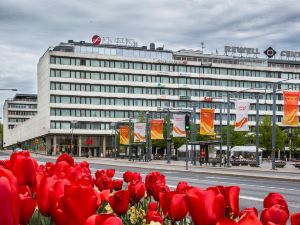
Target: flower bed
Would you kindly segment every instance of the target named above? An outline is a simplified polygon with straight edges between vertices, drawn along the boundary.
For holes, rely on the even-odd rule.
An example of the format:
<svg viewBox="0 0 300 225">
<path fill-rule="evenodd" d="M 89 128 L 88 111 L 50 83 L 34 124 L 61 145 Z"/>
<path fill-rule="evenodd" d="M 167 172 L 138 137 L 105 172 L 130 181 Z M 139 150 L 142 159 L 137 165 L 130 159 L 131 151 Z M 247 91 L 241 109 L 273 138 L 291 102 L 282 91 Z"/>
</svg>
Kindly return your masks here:
<svg viewBox="0 0 300 225">
<path fill-rule="evenodd" d="M 179 182 L 176 188 L 172 190 L 167 185 L 165 176 L 159 172 L 152 172 L 146 175 L 144 181 L 139 173 L 127 171 L 123 174 L 123 179 L 114 179 L 115 169 L 99 170 L 92 176 L 88 162 L 75 163 L 73 158 L 66 154 L 61 155 L 54 163 L 48 162 L 43 165 L 38 165 L 35 159 L 31 158 L 27 151 L 12 153 L 10 160 L 0 161 L 0 225 L 35 225 L 39 224 L 46 225 L 108 225 L 135 224 L 139 225 L 150 224 L 157 225 L 162 224 L 166 225 L 183 224 L 208 225 L 267 225 L 276 224 L 285 225 L 290 217 L 292 225 L 300 225 L 300 213 L 296 213 L 290 216 L 288 205 L 283 196 L 278 193 L 271 193 L 265 197 L 263 204 L 264 208 L 260 216 L 255 208 L 239 209 L 239 198 L 240 186 L 216 186 L 205 189 L 191 186 L 184 181 Z"/>
</svg>

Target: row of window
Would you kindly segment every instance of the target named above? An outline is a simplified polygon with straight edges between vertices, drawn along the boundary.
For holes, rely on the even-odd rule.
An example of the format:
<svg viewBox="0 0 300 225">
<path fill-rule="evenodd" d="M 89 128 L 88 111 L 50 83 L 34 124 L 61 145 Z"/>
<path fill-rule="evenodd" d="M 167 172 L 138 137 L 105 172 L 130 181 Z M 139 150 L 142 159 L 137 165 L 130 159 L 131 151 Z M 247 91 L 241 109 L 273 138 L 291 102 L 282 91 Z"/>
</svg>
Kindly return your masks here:
<svg viewBox="0 0 300 225">
<path fill-rule="evenodd" d="M 141 112 L 135 111 L 128 111 L 100 110 L 78 109 L 69 109 L 51 108 L 51 116 L 61 116 L 68 117 L 66 116 L 77 117 L 94 117 L 101 118 L 99 117 L 106 118 L 139 118 L 141 114 Z M 151 116 L 154 118 L 164 118 L 167 116 L 166 113 L 162 112 L 158 112 L 154 113 L 152 111 Z M 256 115 L 249 115 L 249 121 L 256 121 Z M 220 114 L 215 113 L 215 120 L 218 121 L 220 120 Z M 226 113 L 223 113 L 222 118 L 223 122 L 227 120 L 227 116 Z M 230 118 L 233 122 L 236 119 L 235 114 L 231 114 Z M 196 118 L 199 118 L 199 112 L 196 113 Z M 264 116 L 260 116 L 260 120 L 262 120 Z M 279 119 L 282 116 L 278 116 L 278 121 Z"/>
<path fill-rule="evenodd" d="M 117 98 L 91 97 L 68 96 L 51 95 L 50 100 L 51 103 L 74 104 L 81 104 L 104 105 L 128 106 L 154 107 L 184 107 L 182 108 L 191 107 L 192 102 L 193 103 L 197 104 L 197 102 L 183 101 L 156 100 L 138 99 Z M 219 109 L 221 104 L 216 103 L 201 103 L 201 108 L 212 108 Z M 272 111 L 272 104 L 260 104 L 259 110 L 264 111 Z M 276 111 L 283 111 L 283 105 L 276 105 Z M 250 108 L 252 110 L 256 110 L 256 105 L 251 103 Z M 234 109 L 235 106 L 233 102 L 231 102 L 231 109 Z M 222 107 L 225 113 L 225 106 Z M 300 112 L 300 105 L 299 110 Z"/>
<path fill-rule="evenodd" d="M 183 84 L 194 85 L 224 86 L 236 87 L 253 88 L 261 88 L 263 87 L 268 83 L 264 82 L 249 81 L 231 80 L 220 80 L 204 78 L 179 77 L 166 76 L 158 75 L 147 75 L 125 74 L 115 73 L 93 72 L 78 71 L 60 70 L 50 70 L 50 77 L 69 78 L 83 79 L 102 80 L 120 81 L 141 82 L 146 82 L 159 84 L 163 85 L 164 84 Z M 293 85 L 283 84 L 281 86 L 282 89 L 289 89 Z"/>
<path fill-rule="evenodd" d="M 8 108 L 15 108 L 30 109 L 36 109 L 37 107 L 37 105 L 36 104 L 32 105 L 34 104 L 17 104 L 9 103 L 8 106 Z"/>
<path fill-rule="evenodd" d="M 107 130 L 111 129 L 110 123 L 96 122 L 86 122 L 80 121 L 75 125 L 75 129 L 92 130 Z M 71 129 L 71 122 L 67 121 L 51 121 L 50 126 L 51 129 Z M 277 122 L 281 122 L 282 120 L 282 116 L 277 116 Z M 232 115 L 231 120 L 234 121 L 235 119 L 234 115 L 233 117 Z M 261 120 L 264 118 L 262 117 L 259 119 Z M 254 119 L 255 120 L 250 120 L 252 121 L 256 120 Z"/>
<path fill-rule="evenodd" d="M 140 87 L 124 86 L 108 85 L 88 84 L 72 83 L 50 82 L 50 90 L 73 91 L 91 92 L 114 93 L 140 94 L 157 95 L 185 96 L 191 96 L 202 97 L 206 96 L 211 97 L 215 97 L 226 96 L 227 92 L 223 91 L 215 91 L 195 89 L 193 90 L 180 88 L 180 89 L 156 87 Z M 249 98 L 249 93 L 238 93 L 238 98 Z M 272 94 L 265 94 L 265 99 L 270 100 L 272 99 Z M 277 93 L 277 100 L 282 100 L 282 95 Z"/>
<path fill-rule="evenodd" d="M 32 111 L 8 111 L 8 115 L 17 115 L 28 116 L 32 116 L 36 114 L 38 112 Z"/>
<path fill-rule="evenodd" d="M 101 67 L 114 68 L 125 69 L 148 70 L 155 71 L 178 72 L 194 73 L 217 74 L 239 76 L 259 77 L 282 78 L 291 78 L 288 76 L 294 76 L 294 74 L 288 74 L 286 73 L 282 76 L 281 72 L 273 72 L 261 71 L 247 70 L 235 69 L 219 68 L 205 67 L 186 65 L 171 65 L 152 63 L 130 62 L 125 61 L 107 60 L 89 59 L 51 56 L 50 59 L 50 64 L 73 65 L 80 66 Z"/>
<path fill-rule="evenodd" d="M 29 118 L 8 118 L 8 122 L 15 122 L 20 123 L 25 121 Z"/>
</svg>

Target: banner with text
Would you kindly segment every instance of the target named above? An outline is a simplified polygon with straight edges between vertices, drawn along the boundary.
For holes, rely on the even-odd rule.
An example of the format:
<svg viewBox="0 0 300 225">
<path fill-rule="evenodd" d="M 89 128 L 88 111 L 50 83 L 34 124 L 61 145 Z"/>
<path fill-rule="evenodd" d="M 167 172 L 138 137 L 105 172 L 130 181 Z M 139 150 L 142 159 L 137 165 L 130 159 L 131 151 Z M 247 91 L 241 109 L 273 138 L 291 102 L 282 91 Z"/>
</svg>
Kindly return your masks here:
<svg viewBox="0 0 300 225">
<path fill-rule="evenodd" d="M 123 145 L 129 145 L 130 141 L 130 130 L 129 126 L 120 126 L 120 144 Z"/>
<path fill-rule="evenodd" d="M 164 120 L 162 119 L 152 119 L 150 122 L 151 138 L 152 140 L 157 139 L 163 139 L 163 124 Z"/>
<path fill-rule="evenodd" d="M 174 114 L 173 117 L 173 137 L 184 137 L 186 136 L 185 125 L 185 114 Z"/>
<path fill-rule="evenodd" d="M 200 109 L 200 134 L 203 135 L 215 135 L 214 128 L 214 109 L 202 108 L 204 109 Z"/>
<path fill-rule="evenodd" d="M 288 126 L 298 126 L 299 122 L 298 117 L 298 107 L 299 95 L 299 91 L 285 91 L 283 92 L 284 100 L 284 111 L 283 120 L 282 124 Z"/>
<path fill-rule="evenodd" d="M 235 102 L 236 120 L 234 124 L 234 130 L 237 131 L 249 131 L 248 119 L 248 115 L 250 104 L 249 100 L 244 99 L 242 100 L 238 100 Z"/>
<path fill-rule="evenodd" d="M 146 129 L 146 123 L 135 123 L 134 126 L 134 142 L 146 142 L 146 137 L 145 133 Z"/>
</svg>

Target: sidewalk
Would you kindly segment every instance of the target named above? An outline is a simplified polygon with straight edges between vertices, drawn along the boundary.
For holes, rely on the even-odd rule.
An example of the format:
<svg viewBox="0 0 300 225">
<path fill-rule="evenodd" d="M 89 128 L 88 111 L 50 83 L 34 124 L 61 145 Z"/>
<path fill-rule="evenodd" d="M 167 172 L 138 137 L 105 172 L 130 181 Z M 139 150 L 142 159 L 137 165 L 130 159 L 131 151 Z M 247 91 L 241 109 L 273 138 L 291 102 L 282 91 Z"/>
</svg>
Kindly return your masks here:
<svg viewBox="0 0 300 225">
<path fill-rule="evenodd" d="M 88 161 L 90 164 L 107 165 L 108 168 L 116 166 L 119 167 L 136 168 L 156 170 L 175 171 L 179 172 L 202 173 L 206 174 L 215 175 L 233 176 L 240 177 L 238 176 L 253 178 L 276 179 L 291 181 L 300 182 L 300 169 L 294 168 L 289 161 L 285 168 L 279 168 L 276 170 L 271 170 L 271 163 L 265 161 L 259 168 L 247 166 L 227 167 L 221 167 L 218 165 L 215 167 L 202 165 L 201 167 L 198 162 L 196 166 L 192 165 L 190 161 L 188 163 L 188 170 L 186 170 L 186 161 L 171 161 L 169 165 L 165 160 L 153 160 L 150 162 L 136 161 L 130 161 L 127 159 L 117 159 L 117 160 L 110 158 L 97 158 L 75 157 L 76 162 L 84 161 Z M 51 159 L 55 159 L 59 156 L 50 156 L 42 155 L 38 154 L 39 157 Z M 10 155 L 12 151 L 6 151 L 4 152 Z M 34 158 L 35 154 L 31 153 Z"/>
</svg>

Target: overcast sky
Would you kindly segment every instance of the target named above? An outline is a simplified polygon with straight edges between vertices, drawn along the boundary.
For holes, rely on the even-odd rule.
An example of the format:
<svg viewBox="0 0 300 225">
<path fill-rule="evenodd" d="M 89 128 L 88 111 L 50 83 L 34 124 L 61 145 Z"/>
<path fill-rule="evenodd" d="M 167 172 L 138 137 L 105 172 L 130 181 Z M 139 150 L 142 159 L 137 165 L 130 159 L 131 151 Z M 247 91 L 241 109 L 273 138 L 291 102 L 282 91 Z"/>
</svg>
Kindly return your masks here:
<svg viewBox="0 0 300 225">
<path fill-rule="evenodd" d="M 291 50 L 300 51 L 300 0 L 294 0 L 148 0 L 65 0 L 0 0 L 0 88 L 17 88 L 20 93 L 37 93 L 36 79 L 37 75 L 36 68 L 39 57 L 46 51 L 49 46 L 53 46 L 71 39 L 77 41 L 81 40 L 90 41 L 92 34 L 98 34 L 102 36 L 135 38 L 141 46 L 154 42 L 173 50 L 186 49 L 201 49 L 201 41 L 205 43 L 207 53 L 218 51 L 222 52 L 225 45 L 252 47 L 258 47 L 262 53 L 267 47 L 271 46 L 277 50 Z M 15 92 L 0 91 L 0 103 L 1 109 L 5 98 L 12 98 Z M 0 114 L 2 118 L 2 109 Z"/>
</svg>

